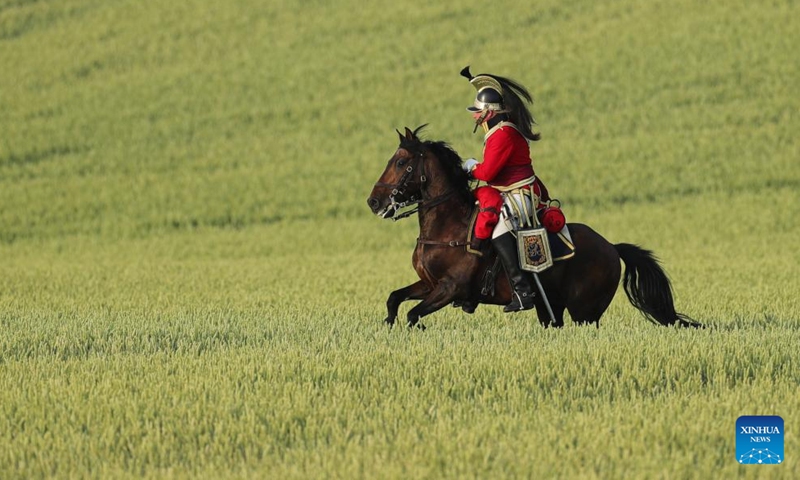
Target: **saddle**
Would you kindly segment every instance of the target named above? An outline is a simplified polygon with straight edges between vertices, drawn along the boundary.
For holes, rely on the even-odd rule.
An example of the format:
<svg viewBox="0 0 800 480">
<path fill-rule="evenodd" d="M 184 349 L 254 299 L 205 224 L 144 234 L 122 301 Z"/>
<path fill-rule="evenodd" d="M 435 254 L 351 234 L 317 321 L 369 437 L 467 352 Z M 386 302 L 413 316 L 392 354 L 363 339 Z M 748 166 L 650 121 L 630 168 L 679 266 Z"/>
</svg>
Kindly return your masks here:
<svg viewBox="0 0 800 480">
<path fill-rule="evenodd" d="M 565 225 L 562 230 L 554 233 L 547 231 L 547 242 L 549 245 L 549 250 L 544 253 L 549 255 L 554 262 L 566 260 L 573 257 L 575 253 L 575 247 L 572 241 L 568 226 Z M 474 230 L 478 212 L 476 207 L 471 214 L 468 229 L 467 243 L 467 252 L 478 255 L 483 253 L 469 248 L 474 235 Z M 541 216 L 545 208 L 540 208 L 536 213 Z"/>
<path fill-rule="evenodd" d="M 524 239 L 528 248 L 521 250 L 521 263 L 536 264 L 551 263 L 545 269 L 557 262 L 568 260 L 575 255 L 575 248 L 567 224 L 559 231 L 554 233 L 541 229 L 546 236 L 537 238 L 533 236 Z M 487 269 L 483 275 L 481 285 L 481 293 L 486 296 L 493 295 L 494 291 L 495 280 L 502 267 L 498 257 Z M 470 248 L 472 241 L 479 208 L 475 208 L 470 217 L 466 247 L 467 252 L 477 255 L 481 255 L 484 253 Z M 546 208 L 544 206 L 536 211 L 540 219 Z M 524 253 L 528 258 L 527 262 L 522 257 Z M 523 264 L 523 269 L 530 270 Z"/>
</svg>

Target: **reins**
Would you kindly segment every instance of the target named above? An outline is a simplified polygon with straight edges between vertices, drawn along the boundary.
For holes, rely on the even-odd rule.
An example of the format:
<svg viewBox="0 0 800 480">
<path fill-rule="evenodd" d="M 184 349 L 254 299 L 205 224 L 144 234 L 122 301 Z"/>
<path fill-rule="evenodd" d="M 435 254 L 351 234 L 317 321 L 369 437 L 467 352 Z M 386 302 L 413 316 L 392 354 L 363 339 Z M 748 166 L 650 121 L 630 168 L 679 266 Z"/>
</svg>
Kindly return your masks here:
<svg viewBox="0 0 800 480">
<path fill-rule="evenodd" d="M 428 210 L 427 209 L 433 208 L 443 203 L 456 193 L 455 189 L 450 189 L 449 191 L 431 200 L 427 203 L 422 204 L 422 205 L 413 211 L 415 212 L 421 208 Z M 423 239 L 421 236 L 417 238 L 417 244 L 429 245 L 433 245 L 455 247 L 465 246 L 469 243 L 466 241 L 442 241 Z"/>
<path fill-rule="evenodd" d="M 391 184 L 380 182 L 376 182 L 375 187 L 393 188 L 390 195 L 391 207 L 396 211 L 409 206 L 416 205 L 416 207 L 391 218 L 394 222 L 411 216 L 419 212 L 421 209 L 426 210 L 434 207 L 444 202 L 456 192 L 452 189 L 441 195 L 430 199 L 425 199 L 423 193 L 422 198 L 418 198 L 413 195 L 405 201 L 397 202 L 395 196 L 400 195 L 404 195 L 406 189 L 410 184 L 416 182 L 411 181 L 411 176 L 414 170 L 413 166 L 409 165 L 397 183 Z M 418 156 L 420 163 L 420 172 L 419 183 L 423 186 L 427 181 L 424 166 L 424 152 L 420 152 Z"/>
<path fill-rule="evenodd" d="M 424 167 L 425 163 L 424 152 L 420 152 L 418 156 L 420 174 L 419 178 L 421 198 L 412 195 L 411 197 L 399 203 L 394 197 L 398 195 L 404 195 L 407 187 L 416 181 L 412 180 L 412 175 L 414 168 L 411 164 L 407 167 L 397 183 L 391 184 L 381 182 L 377 182 L 375 186 L 392 189 L 391 193 L 389 198 L 391 202 L 390 207 L 396 211 L 405 207 L 414 205 L 417 207 L 392 217 L 392 221 L 397 221 L 411 216 L 417 213 L 431 209 L 444 203 L 457 193 L 455 189 L 451 188 L 444 193 L 435 197 L 426 199 L 423 188 L 427 181 Z M 454 247 L 466 246 L 469 242 L 460 240 L 456 241 L 441 241 L 425 239 L 419 237 L 417 240 L 418 244 Z"/>
<path fill-rule="evenodd" d="M 436 207 L 444 203 L 448 200 L 456 193 L 455 189 L 451 188 L 441 195 L 431 198 L 425 199 L 423 190 L 420 188 L 423 198 L 416 202 L 417 207 L 409 211 L 403 213 L 394 218 L 394 220 L 399 220 L 410 216 L 420 211 L 425 211 Z M 468 245 L 466 241 L 441 241 L 429 239 L 425 239 L 420 236 L 417 239 L 417 243 L 423 245 L 454 247 L 460 247 Z M 420 162 L 420 172 L 421 170 L 420 182 L 422 187 L 426 183 L 427 179 L 424 173 L 424 153 L 421 151 L 419 156 Z M 414 170 L 410 165 L 405 173 L 409 173 Z M 405 179 L 401 178 L 401 181 Z"/>
</svg>

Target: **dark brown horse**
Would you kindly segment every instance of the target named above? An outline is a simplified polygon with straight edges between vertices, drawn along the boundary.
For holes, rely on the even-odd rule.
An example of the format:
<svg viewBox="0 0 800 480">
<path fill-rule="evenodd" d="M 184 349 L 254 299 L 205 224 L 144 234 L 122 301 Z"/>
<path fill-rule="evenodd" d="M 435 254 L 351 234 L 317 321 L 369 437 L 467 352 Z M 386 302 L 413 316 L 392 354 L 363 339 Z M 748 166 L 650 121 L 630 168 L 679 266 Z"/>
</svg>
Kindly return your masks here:
<svg viewBox="0 0 800 480">
<path fill-rule="evenodd" d="M 413 255 L 413 265 L 421 280 L 391 293 L 387 301 L 388 315 L 384 321 L 393 326 L 397 316 L 399 305 L 405 300 L 422 300 L 407 313 L 408 327 L 416 326 L 421 318 L 453 303 L 471 313 L 478 303 L 504 305 L 511 301 L 511 289 L 507 276 L 501 271 L 496 277 L 492 293 L 482 294 L 482 278 L 495 259 L 494 251 L 480 256 L 467 252 L 466 247 L 470 218 L 475 205 L 468 176 L 461 168 L 461 157 L 444 142 L 423 141 L 417 137 L 420 127 L 414 131 L 406 128 L 405 135 L 400 133 L 400 145 L 370 194 L 368 205 L 375 214 L 383 218 L 391 218 L 403 207 L 418 204 L 420 234 Z M 651 252 L 631 244 L 612 244 L 586 225 L 570 222 L 569 227 L 576 250 L 574 258 L 556 263 L 539 275 L 554 315 L 555 327 L 562 327 L 565 308 L 578 324 L 594 323 L 599 327 L 599 320 L 613 299 L 621 278 L 620 259 L 626 264 L 623 283 L 628 299 L 649 321 L 662 325 L 701 326 L 697 322 L 675 311 L 670 281 Z M 551 322 L 544 300 L 538 294 L 535 307 L 540 321 L 546 328 Z"/>
</svg>

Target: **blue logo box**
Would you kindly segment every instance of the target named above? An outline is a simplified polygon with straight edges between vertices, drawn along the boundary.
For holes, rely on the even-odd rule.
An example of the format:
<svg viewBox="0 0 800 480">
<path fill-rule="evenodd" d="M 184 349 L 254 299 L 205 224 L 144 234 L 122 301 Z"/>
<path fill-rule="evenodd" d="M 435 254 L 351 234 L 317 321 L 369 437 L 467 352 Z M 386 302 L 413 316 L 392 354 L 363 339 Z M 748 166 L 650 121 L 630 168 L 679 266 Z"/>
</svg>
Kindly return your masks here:
<svg viewBox="0 0 800 480">
<path fill-rule="evenodd" d="M 739 464 L 776 465 L 784 462 L 784 420 L 779 416 L 740 416 L 736 422 L 736 456 Z"/>
</svg>

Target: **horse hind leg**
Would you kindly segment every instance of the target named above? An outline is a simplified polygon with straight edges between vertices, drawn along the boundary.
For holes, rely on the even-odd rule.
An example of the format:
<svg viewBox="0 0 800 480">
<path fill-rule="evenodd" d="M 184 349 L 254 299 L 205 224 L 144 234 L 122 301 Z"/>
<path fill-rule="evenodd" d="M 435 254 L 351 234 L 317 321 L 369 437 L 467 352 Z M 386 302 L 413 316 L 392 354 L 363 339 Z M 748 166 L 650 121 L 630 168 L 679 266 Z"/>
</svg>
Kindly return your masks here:
<svg viewBox="0 0 800 480">
<path fill-rule="evenodd" d="M 573 259 L 567 261 L 570 273 L 565 277 L 569 279 L 569 286 L 566 303 L 568 312 L 575 323 L 580 325 L 593 324 L 598 327 L 600 319 L 611 303 L 619 286 L 621 275 L 620 257 L 615 247 L 602 237 L 589 229 L 582 229 L 583 234 L 579 238 L 575 238 L 579 254 Z M 581 245 L 577 243 L 581 239 Z"/>
<path fill-rule="evenodd" d="M 543 302 L 536 302 L 536 312 L 540 323 L 545 329 L 551 326 L 555 328 L 562 328 L 564 324 L 563 317 L 565 306 L 557 303 L 551 303 L 551 307 L 554 319 L 551 319 L 550 314 Z"/>
<path fill-rule="evenodd" d="M 479 304 L 478 300 L 469 299 L 460 301 L 457 300 L 453 302 L 453 308 L 461 308 L 463 312 L 469 314 L 473 314 L 477 308 Z"/>
<path fill-rule="evenodd" d="M 571 285 L 566 304 L 566 308 L 573 321 L 579 325 L 595 324 L 599 329 L 599 320 L 612 302 L 619 284 L 619 261 L 615 260 L 606 265 L 596 264 L 593 275 L 584 276 L 581 281 L 574 281 Z"/>
<path fill-rule="evenodd" d="M 585 325 L 594 323 L 598 329 L 600 319 L 609 306 L 615 295 L 616 285 L 614 285 L 615 289 L 611 291 L 607 291 L 595 298 L 593 302 L 588 303 L 580 302 L 576 302 L 568 307 L 567 309 L 574 322 L 579 325 Z"/>
</svg>

